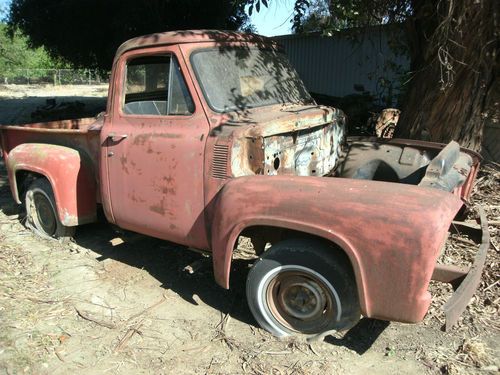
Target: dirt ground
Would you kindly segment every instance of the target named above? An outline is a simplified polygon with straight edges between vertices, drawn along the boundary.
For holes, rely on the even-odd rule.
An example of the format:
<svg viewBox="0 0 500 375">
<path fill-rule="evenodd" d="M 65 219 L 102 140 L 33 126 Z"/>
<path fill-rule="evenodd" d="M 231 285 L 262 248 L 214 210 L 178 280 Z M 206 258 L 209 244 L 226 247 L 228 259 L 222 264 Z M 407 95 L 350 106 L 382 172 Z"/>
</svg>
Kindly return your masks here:
<svg viewBox="0 0 500 375">
<path fill-rule="evenodd" d="M 365 319 L 344 335 L 326 337 L 324 342 L 308 343 L 302 338 L 278 339 L 258 328 L 247 307 L 244 292 L 244 285 L 249 262 L 236 261 L 231 289 L 227 292 L 214 283 L 210 259 L 166 242 L 139 236 L 121 236 L 109 224 L 101 223 L 83 226 L 78 229 L 74 242 L 67 245 L 38 238 L 23 226 L 23 210 L 11 199 L 4 166 L 0 163 L 0 374 L 328 374 L 496 374 L 500 365 L 499 278 L 499 254 L 500 170 L 494 164 L 483 168 L 476 191 L 475 203 L 485 203 L 493 238 L 480 288 L 455 329 L 446 333 L 441 330 L 444 320 L 442 308 L 452 289 L 435 284 L 431 285 L 433 304 L 424 322 L 412 325 Z M 102 107 L 106 87 L 88 87 L 46 88 L 3 86 L 0 90 L 0 125 L 30 121 L 32 111 L 46 104 L 46 99 L 57 97 L 57 101 L 82 101 L 88 111 Z M 474 254 L 474 246 L 466 239 L 452 237 L 443 257 L 466 264 Z"/>
<path fill-rule="evenodd" d="M 54 99 L 56 106 L 64 106 L 65 103 L 83 103 L 83 107 L 79 106 L 75 109 L 73 105 L 73 112 L 64 118 L 93 116 L 98 113 L 105 110 L 107 91 L 109 86 L 105 85 L 56 86 L 17 85 L 0 85 L 0 124 L 21 124 L 31 122 L 37 122 L 37 120 L 43 120 L 36 116 L 39 111 L 48 105 L 47 100 Z M 68 115 L 63 110 L 61 115 Z"/>
</svg>

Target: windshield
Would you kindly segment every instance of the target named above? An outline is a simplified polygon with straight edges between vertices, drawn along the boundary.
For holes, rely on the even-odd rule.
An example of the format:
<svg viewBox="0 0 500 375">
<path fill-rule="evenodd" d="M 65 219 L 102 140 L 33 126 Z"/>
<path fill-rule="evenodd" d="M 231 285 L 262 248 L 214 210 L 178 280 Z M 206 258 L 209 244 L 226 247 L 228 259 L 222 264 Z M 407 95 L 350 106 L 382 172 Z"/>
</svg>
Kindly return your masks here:
<svg viewBox="0 0 500 375">
<path fill-rule="evenodd" d="M 194 53 L 191 58 L 193 67 L 206 99 L 211 108 L 218 112 L 226 112 L 282 103 L 311 103 L 312 100 L 303 83 L 283 53 L 272 50 L 264 50 L 256 48 L 232 47 L 201 50 Z"/>
</svg>

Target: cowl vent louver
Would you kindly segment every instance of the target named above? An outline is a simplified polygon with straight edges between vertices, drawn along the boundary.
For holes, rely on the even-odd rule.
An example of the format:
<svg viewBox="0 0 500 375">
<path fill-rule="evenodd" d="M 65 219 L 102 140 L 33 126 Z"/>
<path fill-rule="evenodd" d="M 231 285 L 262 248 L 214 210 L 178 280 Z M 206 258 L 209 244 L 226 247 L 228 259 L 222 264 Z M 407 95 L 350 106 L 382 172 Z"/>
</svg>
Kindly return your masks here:
<svg viewBox="0 0 500 375">
<path fill-rule="evenodd" d="M 212 175 L 214 178 L 225 179 L 227 178 L 227 168 L 229 149 L 228 145 L 214 145 L 213 157 L 212 168 Z"/>
</svg>

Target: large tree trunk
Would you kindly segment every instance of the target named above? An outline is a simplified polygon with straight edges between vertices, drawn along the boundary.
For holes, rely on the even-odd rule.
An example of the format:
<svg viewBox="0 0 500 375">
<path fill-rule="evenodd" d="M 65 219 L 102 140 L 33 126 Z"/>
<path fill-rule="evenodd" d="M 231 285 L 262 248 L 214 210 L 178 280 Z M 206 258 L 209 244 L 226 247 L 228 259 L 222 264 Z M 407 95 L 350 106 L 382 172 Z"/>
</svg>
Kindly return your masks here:
<svg viewBox="0 0 500 375">
<path fill-rule="evenodd" d="M 440 142 L 458 141 L 462 146 L 479 151 L 481 147 L 484 124 L 488 117 L 494 116 L 494 104 L 499 98 L 493 98 L 495 90 L 498 61 L 498 37 L 496 27 L 498 23 L 496 0 L 449 0 L 437 2 L 430 0 L 414 0 L 414 18 L 408 22 L 408 30 L 412 74 L 397 135 L 410 138 L 425 139 Z"/>
</svg>

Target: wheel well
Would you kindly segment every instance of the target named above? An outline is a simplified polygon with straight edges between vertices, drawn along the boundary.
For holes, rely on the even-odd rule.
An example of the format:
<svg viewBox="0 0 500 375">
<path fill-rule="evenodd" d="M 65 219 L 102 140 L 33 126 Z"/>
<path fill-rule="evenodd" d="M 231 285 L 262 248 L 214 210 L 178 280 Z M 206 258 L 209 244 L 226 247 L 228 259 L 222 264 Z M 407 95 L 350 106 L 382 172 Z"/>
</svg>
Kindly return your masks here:
<svg viewBox="0 0 500 375">
<path fill-rule="evenodd" d="M 24 170 L 18 170 L 15 175 L 17 190 L 19 200 L 24 204 L 24 197 L 27 190 L 33 181 L 39 178 L 47 178 L 43 175 L 35 172 Z"/>
<path fill-rule="evenodd" d="M 241 244 L 247 245 L 249 241 L 252 244 L 252 248 L 246 245 L 244 251 L 246 256 L 253 255 L 254 257 L 258 257 L 269 248 L 269 244 L 273 245 L 284 240 L 293 239 L 310 239 L 319 241 L 330 247 L 332 251 L 332 255 L 341 261 L 347 267 L 349 267 L 354 277 L 355 275 L 353 266 L 350 259 L 342 247 L 332 241 L 319 236 L 308 233 L 280 227 L 266 226 L 252 226 L 244 229 L 237 238 L 234 251 L 237 253 L 240 249 Z"/>
</svg>

